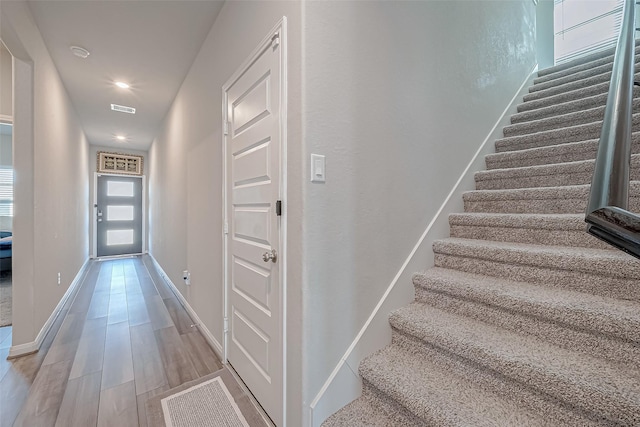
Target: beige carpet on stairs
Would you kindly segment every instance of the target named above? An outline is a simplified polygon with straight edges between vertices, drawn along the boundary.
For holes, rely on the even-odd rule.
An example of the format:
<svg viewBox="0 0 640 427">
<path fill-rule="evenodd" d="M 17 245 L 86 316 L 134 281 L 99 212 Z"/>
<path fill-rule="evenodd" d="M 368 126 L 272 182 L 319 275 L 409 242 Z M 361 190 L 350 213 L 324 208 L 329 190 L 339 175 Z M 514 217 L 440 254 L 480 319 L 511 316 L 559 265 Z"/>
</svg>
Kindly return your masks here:
<svg viewBox="0 0 640 427">
<path fill-rule="evenodd" d="M 433 243 L 435 267 L 414 276 L 415 302 L 391 313 L 392 343 L 361 361 L 359 373 L 363 381 L 362 396 L 328 418 L 323 427 L 356 426 L 640 426 L 640 260 L 612 248 L 586 233 L 584 216 L 613 59 L 611 50 L 540 72 L 495 146 L 495 153 L 486 157 L 487 170 L 476 172 L 476 189 L 464 194 L 464 212 L 450 215 L 450 238 Z M 630 209 L 640 213 L 640 88 L 635 89 L 631 172 Z"/>
</svg>

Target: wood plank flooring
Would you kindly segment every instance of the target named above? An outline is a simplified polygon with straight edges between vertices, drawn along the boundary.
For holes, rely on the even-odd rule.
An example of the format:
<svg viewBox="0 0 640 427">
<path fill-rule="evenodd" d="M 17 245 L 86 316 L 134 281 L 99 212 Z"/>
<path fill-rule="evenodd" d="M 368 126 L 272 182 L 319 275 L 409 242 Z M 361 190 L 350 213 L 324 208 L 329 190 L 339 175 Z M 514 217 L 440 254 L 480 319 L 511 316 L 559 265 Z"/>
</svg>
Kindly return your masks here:
<svg viewBox="0 0 640 427">
<path fill-rule="evenodd" d="M 73 301 L 68 304 L 58 318 L 51 337 L 47 336 L 40 352 L 9 361 L 5 361 L 10 343 L 10 330 L 0 330 L 0 427 L 65 426 L 147 426 L 145 408 L 147 399 L 174 387 L 217 371 L 223 366 L 196 327 L 192 328 L 190 318 L 175 296 L 154 269 L 150 258 L 142 257 L 92 262 L 88 272 Z"/>
</svg>

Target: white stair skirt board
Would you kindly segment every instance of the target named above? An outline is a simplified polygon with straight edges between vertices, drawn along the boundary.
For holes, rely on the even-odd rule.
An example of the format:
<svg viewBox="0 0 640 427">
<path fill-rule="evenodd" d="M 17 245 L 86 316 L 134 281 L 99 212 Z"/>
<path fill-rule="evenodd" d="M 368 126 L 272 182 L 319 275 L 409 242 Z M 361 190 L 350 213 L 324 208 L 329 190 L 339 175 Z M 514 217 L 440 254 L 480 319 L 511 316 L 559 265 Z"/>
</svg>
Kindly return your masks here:
<svg viewBox="0 0 640 427">
<path fill-rule="evenodd" d="M 9 351 L 8 357 L 12 358 L 33 353 L 39 350 L 47 334 L 66 303 L 69 299 L 74 297 L 87 272 L 87 268 L 91 259 L 87 258 L 79 270 L 71 284 L 37 335 L 34 341 L 18 345 L 12 346 Z"/>
<path fill-rule="evenodd" d="M 361 393 L 361 380 L 358 374 L 358 366 L 363 358 L 387 345 L 391 339 L 391 331 L 388 320 L 389 313 L 394 310 L 410 303 L 414 297 L 414 291 L 410 284 L 414 273 L 432 266 L 434 258 L 432 245 L 435 240 L 449 236 L 449 226 L 448 217 L 450 213 L 463 211 L 462 193 L 475 189 L 474 175 L 479 170 L 483 170 L 485 165 L 484 156 L 495 151 L 493 142 L 502 136 L 503 127 L 510 125 L 510 117 L 517 112 L 517 106 L 537 75 L 537 63 L 528 75 L 488 134 L 480 144 L 478 149 L 435 215 L 431 220 L 364 325 L 309 406 L 307 426 L 319 427 L 325 419 L 348 403 L 359 397 Z"/>
</svg>

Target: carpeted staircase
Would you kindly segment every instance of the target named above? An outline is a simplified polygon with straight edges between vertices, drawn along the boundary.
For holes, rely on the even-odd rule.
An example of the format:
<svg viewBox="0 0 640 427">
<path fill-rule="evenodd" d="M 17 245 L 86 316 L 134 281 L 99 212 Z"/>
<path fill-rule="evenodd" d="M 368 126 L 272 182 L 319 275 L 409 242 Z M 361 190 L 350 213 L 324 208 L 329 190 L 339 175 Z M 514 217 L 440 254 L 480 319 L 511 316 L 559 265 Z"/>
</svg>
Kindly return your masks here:
<svg viewBox="0 0 640 427">
<path fill-rule="evenodd" d="M 476 190 L 464 195 L 465 213 L 450 215 L 451 238 L 434 243 L 435 267 L 414 277 L 416 301 L 390 314 L 393 335 L 392 344 L 361 361 L 359 372 L 363 380 L 362 396 L 330 417 L 323 426 L 640 426 L 640 260 L 612 248 L 586 233 L 584 216 L 612 67 L 612 50 L 567 64 L 540 71 L 501 139 L 495 142 L 496 153 L 486 156 L 487 170 L 476 173 Z M 630 210 L 640 213 L 640 94 L 636 89 L 634 124 Z M 636 77 L 640 81 L 640 66 L 636 64 Z"/>
</svg>

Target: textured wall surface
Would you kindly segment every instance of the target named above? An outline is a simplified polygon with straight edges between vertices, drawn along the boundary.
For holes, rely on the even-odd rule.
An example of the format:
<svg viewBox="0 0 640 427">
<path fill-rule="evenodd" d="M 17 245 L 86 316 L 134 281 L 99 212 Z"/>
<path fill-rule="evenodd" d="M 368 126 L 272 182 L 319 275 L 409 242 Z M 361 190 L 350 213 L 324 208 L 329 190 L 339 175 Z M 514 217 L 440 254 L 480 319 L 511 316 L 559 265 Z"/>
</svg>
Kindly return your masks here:
<svg viewBox="0 0 640 427">
<path fill-rule="evenodd" d="M 290 411 L 300 411 L 300 390 L 301 375 L 299 371 L 300 355 L 300 300 L 301 254 L 299 241 L 301 217 L 300 160 L 301 145 L 300 126 L 300 2 L 227 2 L 223 7 L 187 76 L 149 152 L 148 163 L 150 168 L 149 199 L 150 251 L 219 343 L 223 342 L 222 197 L 222 87 L 282 17 L 286 16 L 288 21 L 289 135 L 289 186 L 286 201 L 289 229 L 289 263 L 293 270 L 288 272 L 289 288 L 287 297 L 290 309 L 288 319 L 291 325 L 287 332 L 287 338 L 292 345 L 288 347 L 289 369 L 295 371 L 289 374 Z M 191 285 L 187 288 L 182 279 L 182 272 L 185 268 L 191 272 Z M 299 418 L 292 425 L 300 424 L 299 415 L 289 413 L 291 419 Z"/>
<path fill-rule="evenodd" d="M 0 42 L 0 115 L 5 116 L 12 116 L 12 60 L 11 55 Z"/>
<path fill-rule="evenodd" d="M 14 224 L 13 281 L 15 285 L 13 297 L 14 309 L 13 345 L 32 342 L 54 310 L 88 256 L 89 193 L 87 160 L 88 144 L 74 109 L 25 2 L 3 2 L 0 12 L 2 37 L 10 51 L 20 58 L 15 77 L 16 112 L 14 118 L 15 217 Z M 58 272 L 61 277 L 61 285 L 56 284 Z"/>
<path fill-rule="evenodd" d="M 304 339 L 306 399 L 313 399 L 380 299 L 425 228 L 500 115 L 536 63 L 535 7 L 530 0 L 514 1 L 338 2 L 308 2 L 304 10 L 304 123 L 306 152 L 327 155 L 326 184 L 304 184 Z M 410 282 L 399 285 L 412 287 Z"/>
</svg>

